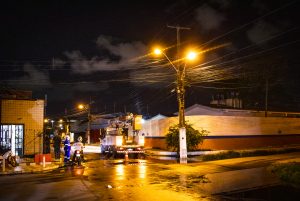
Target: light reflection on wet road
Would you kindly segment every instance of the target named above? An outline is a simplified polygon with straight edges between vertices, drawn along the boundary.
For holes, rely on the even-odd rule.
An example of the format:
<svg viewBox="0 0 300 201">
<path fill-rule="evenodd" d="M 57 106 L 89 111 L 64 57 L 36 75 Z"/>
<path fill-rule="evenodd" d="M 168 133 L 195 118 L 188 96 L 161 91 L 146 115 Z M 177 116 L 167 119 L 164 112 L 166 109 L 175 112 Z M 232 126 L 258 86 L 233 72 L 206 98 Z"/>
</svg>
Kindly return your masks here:
<svg viewBox="0 0 300 201">
<path fill-rule="evenodd" d="M 168 162 L 162 164 L 152 163 L 146 160 L 131 160 L 126 162 L 122 160 L 111 160 L 106 161 L 98 161 L 90 162 L 85 169 L 84 174 L 87 180 L 91 183 L 90 187 L 94 193 L 99 193 L 101 198 L 105 200 L 174 200 L 215 200 L 203 194 L 202 195 L 198 192 L 193 192 L 192 190 L 193 184 L 187 180 L 190 178 L 186 175 L 181 175 L 169 173 L 165 174 L 164 171 L 169 171 Z"/>
</svg>

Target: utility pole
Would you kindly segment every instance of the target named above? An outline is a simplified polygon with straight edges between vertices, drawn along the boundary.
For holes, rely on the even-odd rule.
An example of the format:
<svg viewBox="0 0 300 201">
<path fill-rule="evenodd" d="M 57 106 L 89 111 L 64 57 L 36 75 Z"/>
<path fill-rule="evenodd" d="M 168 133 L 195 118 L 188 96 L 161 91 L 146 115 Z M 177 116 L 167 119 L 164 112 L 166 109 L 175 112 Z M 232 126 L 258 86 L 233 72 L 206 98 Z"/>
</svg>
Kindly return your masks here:
<svg viewBox="0 0 300 201">
<path fill-rule="evenodd" d="M 47 114 L 46 112 L 47 104 L 47 94 L 45 94 L 44 103 L 44 112 L 43 116 L 44 115 L 43 119 L 45 119 Z M 44 145 L 46 144 L 45 139 L 46 134 L 47 136 L 46 130 L 45 123 L 43 123 L 43 145 Z M 43 146 L 43 152 L 46 153 L 46 149 L 45 147 L 47 146 Z"/>
<path fill-rule="evenodd" d="M 177 73 L 177 92 L 178 106 L 179 112 L 178 110 L 179 126 L 179 143 L 180 163 L 186 163 L 187 161 L 187 151 L 186 138 L 185 117 L 184 113 L 185 105 L 185 82 L 184 84 L 185 78 L 185 65 L 184 67 L 180 61 L 179 63 L 180 54 L 179 56 L 180 48 L 180 31 L 183 30 L 191 30 L 188 27 L 172 26 L 167 25 L 168 28 L 176 29 L 177 43 L 177 56 L 176 54 L 177 60 L 177 69 L 176 67 Z"/>
<path fill-rule="evenodd" d="M 91 122 L 90 108 L 91 104 L 89 104 L 88 107 L 88 117 L 87 132 L 87 143 L 90 144 L 90 120 Z"/>
<path fill-rule="evenodd" d="M 265 117 L 269 116 L 268 115 L 268 92 L 269 84 L 268 77 L 266 77 L 265 90 Z"/>
<path fill-rule="evenodd" d="M 184 113 L 185 105 L 185 90 L 184 81 L 185 77 L 184 66 L 183 66 L 180 61 L 177 66 L 177 94 L 178 100 L 179 106 L 178 104 L 179 110 L 179 127 L 185 127 L 185 117 Z M 171 28 L 176 29 L 177 43 L 177 61 L 178 61 L 180 57 L 179 52 L 180 54 L 180 31 L 183 30 L 190 30 L 190 28 L 186 27 L 175 26 L 171 26 L 167 25 L 168 28 Z"/>
<path fill-rule="evenodd" d="M 87 106 L 88 117 L 87 128 L 87 133 L 86 131 L 87 139 L 87 143 L 90 144 L 90 127 L 92 126 L 90 126 L 92 118 L 91 117 L 91 105 L 92 103 L 91 98 L 90 96 L 90 100 Z"/>
</svg>

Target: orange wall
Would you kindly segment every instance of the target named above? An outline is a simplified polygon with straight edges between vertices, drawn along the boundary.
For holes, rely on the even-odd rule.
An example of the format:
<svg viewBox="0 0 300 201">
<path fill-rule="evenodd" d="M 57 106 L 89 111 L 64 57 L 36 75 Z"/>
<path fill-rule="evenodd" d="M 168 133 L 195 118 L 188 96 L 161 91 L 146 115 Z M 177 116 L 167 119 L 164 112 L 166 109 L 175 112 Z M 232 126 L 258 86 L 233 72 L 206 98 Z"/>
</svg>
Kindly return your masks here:
<svg viewBox="0 0 300 201">
<path fill-rule="evenodd" d="M 166 143 L 165 142 L 165 138 L 155 138 L 145 137 L 145 141 L 144 146 L 146 148 L 152 148 L 167 149 Z"/>
<path fill-rule="evenodd" d="M 200 145 L 197 147 L 201 149 L 222 150 L 242 149 L 253 148 L 265 147 L 272 146 L 283 146 L 287 145 L 300 144 L 300 135 L 270 135 L 268 136 L 253 136 L 233 137 L 229 137 L 223 138 L 221 137 L 209 139 L 205 139 L 202 145 Z M 145 137 L 145 148 L 155 148 L 166 149 L 165 137 Z"/>
</svg>

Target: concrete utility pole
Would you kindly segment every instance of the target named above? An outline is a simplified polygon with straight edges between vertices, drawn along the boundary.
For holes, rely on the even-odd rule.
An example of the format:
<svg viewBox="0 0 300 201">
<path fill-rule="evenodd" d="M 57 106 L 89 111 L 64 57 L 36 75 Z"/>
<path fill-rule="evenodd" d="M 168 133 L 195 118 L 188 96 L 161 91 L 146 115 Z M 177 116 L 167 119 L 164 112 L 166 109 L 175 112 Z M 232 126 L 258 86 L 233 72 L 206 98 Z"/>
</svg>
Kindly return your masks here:
<svg viewBox="0 0 300 201">
<path fill-rule="evenodd" d="M 177 94 L 178 104 L 179 112 L 178 110 L 179 126 L 179 136 L 180 162 L 182 163 L 186 163 L 187 161 L 187 151 L 186 138 L 185 117 L 184 113 L 185 105 L 185 63 L 184 65 L 180 62 L 179 61 L 180 57 L 179 52 L 180 54 L 180 31 L 183 30 L 190 30 L 190 28 L 186 27 L 181 27 L 177 25 L 178 26 L 166 26 L 169 28 L 176 29 L 177 43 L 177 56 L 176 54 L 177 60 L 176 64 L 177 63 L 176 67 L 177 71 Z"/>
<path fill-rule="evenodd" d="M 90 123 L 91 119 L 90 108 L 91 104 L 88 104 L 88 109 L 87 107 L 88 111 L 88 117 L 87 132 L 87 144 L 90 144 Z"/>
<path fill-rule="evenodd" d="M 91 106 L 93 102 L 92 103 L 91 98 L 90 96 L 90 100 L 87 106 L 88 119 L 87 128 L 87 133 L 86 131 L 87 139 L 87 144 L 90 144 L 90 126 L 92 118 L 91 113 Z"/>
<path fill-rule="evenodd" d="M 268 92 L 269 84 L 268 77 L 266 77 L 265 90 L 265 117 L 269 116 L 268 115 Z"/>
</svg>

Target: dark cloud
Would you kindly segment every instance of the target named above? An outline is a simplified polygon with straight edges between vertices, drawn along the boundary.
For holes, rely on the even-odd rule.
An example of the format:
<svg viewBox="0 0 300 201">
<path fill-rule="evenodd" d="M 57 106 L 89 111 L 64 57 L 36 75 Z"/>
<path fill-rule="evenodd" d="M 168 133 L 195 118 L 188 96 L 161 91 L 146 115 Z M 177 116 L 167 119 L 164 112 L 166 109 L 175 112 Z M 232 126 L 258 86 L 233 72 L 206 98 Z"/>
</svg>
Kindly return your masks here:
<svg viewBox="0 0 300 201">
<path fill-rule="evenodd" d="M 111 54 L 120 59 L 113 59 L 108 55 L 94 56 L 90 58 L 85 57 L 80 51 L 65 52 L 66 57 L 71 64 L 71 68 L 74 73 L 84 74 L 88 74 L 101 71 L 106 71 L 125 70 L 132 67 L 137 64 L 138 57 L 146 53 L 147 48 L 143 43 L 138 41 L 128 42 L 115 42 L 112 37 L 104 36 L 98 36 L 96 43 L 99 48 L 106 50 Z"/>
<path fill-rule="evenodd" d="M 260 22 L 254 24 L 251 29 L 247 31 L 247 34 L 248 38 L 252 43 L 257 44 L 261 43 L 261 42 L 270 38 L 279 32 L 278 28 L 277 28 L 271 24 L 261 20 Z"/>
<path fill-rule="evenodd" d="M 217 29 L 221 26 L 222 22 L 226 20 L 225 16 L 221 13 L 217 11 L 217 10 L 206 4 L 203 5 L 197 9 L 196 10 L 196 14 L 195 18 L 196 20 L 200 25 L 203 32 L 206 32 L 211 31 Z"/>
<path fill-rule="evenodd" d="M 24 75 L 11 80 L 6 83 L 10 86 L 16 86 L 19 88 L 30 88 L 33 90 L 40 90 L 51 87 L 52 85 L 49 76 L 48 72 L 46 71 L 39 70 L 38 68 L 33 65 L 29 63 L 28 63 L 24 65 L 23 69 L 24 73 L 23 72 Z"/>
<path fill-rule="evenodd" d="M 142 42 L 136 41 L 130 42 L 126 42 L 114 43 L 113 39 L 111 37 L 103 36 L 99 36 L 96 43 L 100 47 L 108 50 L 113 54 L 121 57 L 120 63 L 131 61 L 133 62 L 137 57 L 139 57 L 147 52 L 147 47 Z"/>
<path fill-rule="evenodd" d="M 114 64 L 110 63 L 108 59 L 100 59 L 97 57 L 96 56 L 89 59 L 82 55 L 82 54 L 80 51 L 76 50 L 77 51 L 65 52 L 65 56 L 67 57 L 69 64 L 70 62 L 72 72 L 74 73 L 83 74 L 90 74 L 98 71 L 113 70 L 112 66 L 117 64 Z"/>
<path fill-rule="evenodd" d="M 53 70 L 54 69 L 59 69 L 63 68 L 66 63 L 67 62 L 63 60 L 58 58 L 53 58 L 52 63 Z"/>
</svg>

